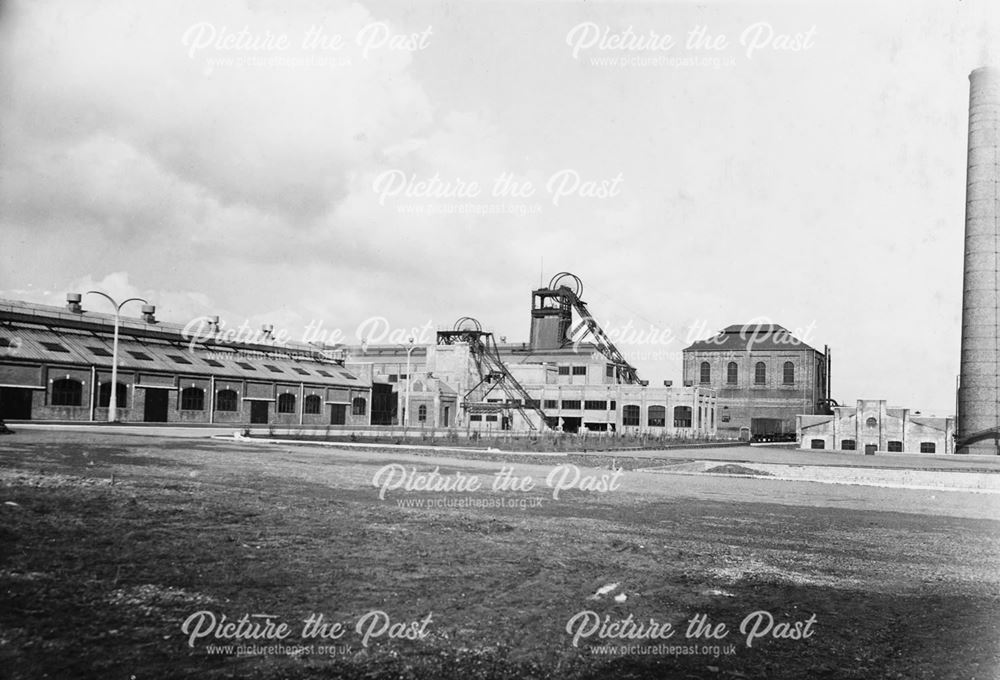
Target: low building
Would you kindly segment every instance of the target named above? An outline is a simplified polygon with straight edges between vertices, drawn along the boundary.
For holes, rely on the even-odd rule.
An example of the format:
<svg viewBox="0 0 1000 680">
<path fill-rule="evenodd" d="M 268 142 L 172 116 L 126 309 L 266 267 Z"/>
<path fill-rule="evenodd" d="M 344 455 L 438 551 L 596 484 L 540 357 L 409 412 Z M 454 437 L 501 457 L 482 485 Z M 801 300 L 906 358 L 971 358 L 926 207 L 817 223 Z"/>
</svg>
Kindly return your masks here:
<svg viewBox="0 0 1000 680">
<path fill-rule="evenodd" d="M 951 417 L 925 417 L 906 409 L 887 408 L 885 400 L 858 400 L 855 406 L 834 406 L 832 415 L 799 415 L 797 425 L 797 432 L 802 449 L 832 449 L 846 451 L 862 451 L 866 454 L 885 453 L 909 453 L 950 454 L 954 452 L 955 419 Z"/>
<path fill-rule="evenodd" d="M 683 379 L 685 385 L 712 389 L 716 393 L 719 412 L 718 430 L 720 437 L 767 439 L 794 438 L 797 416 L 826 413 L 830 395 L 829 374 L 829 350 L 817 351 L 779 325 L 763 324 L 730 325 L 715 336 L 692 344 L 683 350 Z"/>
<path fill-rule="evenodd" d="M 502 343 L 496 348 L 509 373 L 530 397 L 525 409 L 526 423 L 519 412 L 471 413 L 461 407 L 471 391 L 485 392 L 484 387 L 476 388 L 483 378 L 468 345 L 459 343 L 408 348 L 400 345 L 348 346 L 342 348 L 348 357 L 346 366 L 369 365 L 373 381 L 386 381 L 394 387 L 397 402 L 404 405 L 408 388 L 412 414 L 409 425 L 430 427 L 435 416 L 438 424 L 474 431 L 545 429 L 534 407 L 541 409 L 550 427 L 569 433 L 578 431 L 638 433 L 707 439 L 716 435 L 718 415 L 715 390 L 700 386 L 650 386 L 622 382 L 621 374 L 594 345 L 586 343 L 556 350 L 533 350 L 528 344 Z M 508 397 L 500 388 L 482 396 L 482 401 L 501 403 Z M 406 350 L 411 349 L 410 374 L 406 375 Z"/>
<path fill-rule="evenodd" d="M 159 321 L 150 310 L 140 318 L 120 318 L 119 329 L 117 385 L 115 389 L 116 419 L 126 422 L 367 426 L 371 421 L 373 381 L 355 374 L 321 350 L 310 345 L 268 343 L 266 329 L 260 342 L 221 342 L 199 336 L 193 340 L 185 326 Z M 0 418 L 9 420 L 108 421 L 116 324 L 113 316 L 84 310 L 74 301 L 64 308 L 0 300 Z"/>
</svg>

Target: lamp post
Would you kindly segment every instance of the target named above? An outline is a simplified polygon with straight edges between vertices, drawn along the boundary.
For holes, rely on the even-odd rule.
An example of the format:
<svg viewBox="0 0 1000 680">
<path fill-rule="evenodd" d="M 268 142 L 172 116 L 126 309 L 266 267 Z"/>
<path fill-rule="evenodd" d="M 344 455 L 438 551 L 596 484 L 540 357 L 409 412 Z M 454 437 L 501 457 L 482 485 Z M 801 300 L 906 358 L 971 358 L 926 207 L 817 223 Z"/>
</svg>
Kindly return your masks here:
<svg viewBox="0 0 1000 680">
<path fill-rule="evenodd" d="M 410 396 L 411 374 L 411 353 L 415 348 L 414 339 L 412 336 L 408 338 L 409 347 L 407 349 L 407 361 L 406 384 L 405 402 L 404 411 L 404 427 L 408 427 L 411 420 L 410 415 Z"/>
<path fill-rule="evenodd" d="M 111 388 L 108 409 L 108 422 L 117 422 L 117 374 L 118 356 L 120 311 L 123 306 L 129 302 L 134 301 L 138 301 L 144 304 L 149 304 L 146 300 L 137 297 L 127 299 L 120 303 L 118 303 L 111 297 L 104 292 L 91 290 L 86 294 L 96 294 L 105 298 L 111 303 L 115 310 L 114 315 L 114 328 L 112 362 Z"/>
</svg>

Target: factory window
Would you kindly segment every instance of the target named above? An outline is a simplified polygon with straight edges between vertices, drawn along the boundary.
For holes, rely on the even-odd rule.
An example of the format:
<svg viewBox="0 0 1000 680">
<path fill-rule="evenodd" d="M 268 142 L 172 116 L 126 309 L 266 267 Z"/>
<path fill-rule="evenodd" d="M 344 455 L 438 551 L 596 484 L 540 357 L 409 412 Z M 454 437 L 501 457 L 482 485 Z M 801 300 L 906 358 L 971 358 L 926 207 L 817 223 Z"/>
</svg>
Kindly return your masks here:
<svg viewBox="0 0 1000 680">
<path fill-rule="evenodd" d="M 559 366 L 558 369 L 558 374 L 561 375 L 569 375 L 570 373 L 570 367 L 568 366 Z"/>
<path fill-rule="evenodd" d="M 109 382 L 100 384 L 98 395 L 98 405 L 101 407 L 108 407 L 110 403 L 111 388 L 112 384 Z M 127 404 L 127 389 L 125 384 L 118 382 L 116 390 L 116 407 L 121 408 L 125 408 Z"/>
<path fill-rule="evenodd" d="M 560 407 L 564 410 L 581 410 L 581 400 L 563 400 Z"/>
<path fill-rule="evenodd" d="M 320 375 L 326 377 L 331 378 L 335 377 L 332 374 L 327 371 L 323 369 L 317 369 L 316 372 Z"/>
<path fill-rule="evenodd" d="M 196 387 L 190 387 L 181 390 L 181 410 L 186 410 L 199 411 L 204 410 L 204 390 Z"/>
<path fill-rule="evenodd" d="M 95 356 L 108 357 L 113 357 L 113 353 L 102 347 L 92 347 L 88 346 L 88 348 Z"/>
<path fill-rule="evenodd" d="M 674 409 L 674 428 L 690 428 L 692 421 L 692 407 L 688 406 L 676 406 Z"/>
<path fill-rule="evenodd" d="M 811 449 L 825 449 L 825 440 L 821 439 L 811 439 Z"/>
<path fill-rule="evenodd" d="M 203 361 L 207 364 L 214 367 L 223 367 L 222 363 L 216 360 L 208 358 L 204 358 Z"/>
<path fill-rule="evenodd" d="M 62 345 L 58 343 L 48 342 L 39 342 L 46 350 L 53 352 L 62 353 L 69 353 L 68 349 Z"/>
<path fill-rule="evenodd" d="M 766 384 L 766 366 L 764 362 L 757 362 L 755 365 L 755 384 Z"/>
<path fill-rule="evenodd" d="M 845 439 L 841 441 L 841 450 L 856 450 L 856 441 L 853 439 Z"/>
<path fill-rule="evenodd" d="M 651 427 L 664 427 L 666 422 L 666 409 L 664 406 L 654 405 L 648 408 L 648 425 Z"/>
<path fill-rule="evenodd" d="M 613 378 L 615 373 L 614 370 L 614 366 L 610 364 L 606 366 L 606 377 L 611 378 Z"/>
<path fill-rule="evenodd" d="M 623 426 L 640 426 L 640 419 L 641 411 L 639 405 L 625 405 L 623 408 L 623 415 L 622 422 Z"/>
<path fill-rule="evenodd" d="M 617 408 L 616 401 L 612 400 L 609 404 L 609 410 L 615 411 Z"/>
<path fill-rule="evenodd" d="M 186 365 L 192 364 L 189 360 L 184 357 L 180 355 L 169 354 L 168 357 L 176 363 Z"/>
<path fill-rule="evenodd" d="M 587 375 L 587 366 L 572 366 L 572 375 Z"/>
<path fill-rule="evenodd" d="M 541 407 L 541 403 L 540 400 L 534 399 L 530 399 L 525 402 L 525 407 L 531 409 L 537 409 Z"/>
<path fill-rule="evenodd" d="M 920 447 L 920 453 L 936 453 L 936 444 L 933 442 L 921 442 Z"/>
<path fill-rule="evenodd" d="M 366 399 L 362 397 L 357 397 L 353 399 L 352 406 L 352 415 L 366 415 L 367 406 Z"/>
<path fill-rule="evenodd" d="M 216 396 L 216 411 L 233 412 L 237 411 L 238 394 L 233 390 L 226 389 L 218 392 Z"/>
<path fill-rule="evenodd" d="M 795 372 L 794 363 L 790 361 L 785 361 L 783 367 L 783 384 L 790 385 L 795 383 Z"/>
<path fill-rule="evenodd" d="M 390 383 L 394 383 L 398 382 L 398 378 L 399 378 L 398 374 L 391 374 L 388 376 L 388 380 Z"/>
<path fill-rule="evenodd" d="M 544 400 L 544 409 L 558 409 L 558 400 L 550 400 L 546 399 L 548 400 Z"/>
<path fill-rule="evenodd" d="M 729 362 L 727 368 L 727 384 L 735 385 L 738 381 L 738 366 L 736 362 Z"/>
<path fill-rule="evenodd" d="M 82 403 L 82 383 L 77 380 L 69 378 L 55 380 L 52 385 L 52 397 L 51 404 L 54 406 L 80 406 Z"/>
<path fill-rule="evenodd" d="M 600 410 L 602 411 L 607 410 L 607 402 L 602 400 L 586 400 L 584 403 L 584 410 Z"/>
<path fill-rule="evenodd" d="M 310 395 L 305 398 L 304 405 L 304 414 L 320 414 L 321 410 L 321 398 L 317 395 Z"/>
<path fill-rule="evenodd" d="M 246 362 L 243 362 L 237 361 L 236 364 L 242 368 L 246 370 L 252 371 L 256 370 L 254 366 Z"/>
<path fill-rule="evenodd" d="M 487 423 L 488 422 L 497 422 L 497 416 L 495 415 L 487 415 L 485 419 Z"/>
<path fill-rule="evenodd" d="M 296 366 L 292 368 L 299 374 L 302 375 L 309 375 L 308 371 L 301 367 Z"/>
<path fill-rule="evenodd" d="M 866 421 L 866 426 L 870 428 L 873 428 L 878 426 L 878 422 L 876 418 L 872 417 L 869 417 Z"/>
<path fill-rule="evenodd" d="M 703 384 L 707 384 L 711 382 L 711 368 L 709 362 L 701 362 L 700 369 L 700 382 Z"/>
<path fill-rule="evenodd" d="M 903 445 L 901 441 L 889 441 L 887 450 L 890 452 L 903 452 Z"/>
<path fill-rule="evenodd" d="M 426 405 L 421 404 L 418 409 L 418 421 L 422 423 L 426 422 L 427 418 L 427 409 Z"/>
<path fill-rule="evenodd" d="M 265 367 L 272 372 L 278 373 L 283 372 L 282 369 L 276 366 L 268 364 L 264 364 Z"/>
<path fill-rule="evenodd" d="M 295 395 L 288 393 L 279 395 L 278 400 L 277 409 L 278 413 L 295 413 L 295 401 L 296 403 Z"/>
<path fill-rule="evenodd" d="M 471 422 L 481 422 L 482 420 L 482 415 L 476 414 L 474 414 L 469 416 L 470 423 Z"/>
<path fill-rule="evenodd" d="M 152 357 L 146 353 L 139 351 L 135 351 L 129 350 L 128 353 L 136 359 L 143 361 L 153 361 Z"/>
</svg>

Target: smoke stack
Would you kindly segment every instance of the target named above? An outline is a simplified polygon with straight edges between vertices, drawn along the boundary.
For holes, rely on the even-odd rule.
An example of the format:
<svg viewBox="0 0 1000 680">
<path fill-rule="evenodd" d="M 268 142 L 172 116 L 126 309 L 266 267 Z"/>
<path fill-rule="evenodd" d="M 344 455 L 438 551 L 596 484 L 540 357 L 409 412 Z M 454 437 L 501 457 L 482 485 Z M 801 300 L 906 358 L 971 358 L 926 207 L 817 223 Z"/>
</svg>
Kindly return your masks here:
<svg viewBox="0 0 1000 680">
<path fill-rule="evenodd" d="M 1000 425 L 1000 331 L 998 313 L 1000 278 L 1000 224 L 998 220 L 998 202 L 1000 198 L 1000 143 L 1000 67 L 982 67 L 970 73 L 970 94 L 963 306 L 957 440 L 956 452 L 970 454 L 999 454 L 1000 448 L 997 429 Z"/>
</svg>

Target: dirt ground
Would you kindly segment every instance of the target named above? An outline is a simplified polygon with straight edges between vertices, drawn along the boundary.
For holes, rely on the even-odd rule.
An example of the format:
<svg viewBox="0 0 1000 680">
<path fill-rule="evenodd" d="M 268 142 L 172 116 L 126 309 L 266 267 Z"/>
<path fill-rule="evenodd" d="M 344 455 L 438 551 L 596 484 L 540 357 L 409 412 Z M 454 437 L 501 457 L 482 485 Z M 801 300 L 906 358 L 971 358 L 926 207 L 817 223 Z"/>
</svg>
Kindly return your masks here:
<svg viewBox="0 0 1000 680">
<path fill-rule="evenodd" d="M 71 432 L 27 431 L 0 439 L 0 666 L 13 678 L 519 678 L 815 678 L 996 679 L 1000 673 L 1000 528 L 997 495 L 829 485 L 728 477 L 655 475 L 612 458 L 512 462 L 510 477 L 536 483 L 532 490 L 490 489 L 507 462 L 427 455 Z M 480 480 L 481 489 L 422 491 L 391 487 L 400 470 L 426 480 L 436 468 L 441 480 Z M 302 635 L 305 619 L 344 625 L 334 640 Z M 288 637 L 246 639 L 251 623 L 287 623 Z M 719 639 L 693 635 L 690 620 L 706 621 Z M 649 639 L 650 622 L 675 628 L 668 639 Z M 239 634 L 221 624 L 256 614 Z M 567 482 L 576 473 L 577 482 L 556 494 L 546 480 Z M 747 627 L 757 622 L 760 636 L 748 642 Z"/>
</svg>

